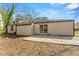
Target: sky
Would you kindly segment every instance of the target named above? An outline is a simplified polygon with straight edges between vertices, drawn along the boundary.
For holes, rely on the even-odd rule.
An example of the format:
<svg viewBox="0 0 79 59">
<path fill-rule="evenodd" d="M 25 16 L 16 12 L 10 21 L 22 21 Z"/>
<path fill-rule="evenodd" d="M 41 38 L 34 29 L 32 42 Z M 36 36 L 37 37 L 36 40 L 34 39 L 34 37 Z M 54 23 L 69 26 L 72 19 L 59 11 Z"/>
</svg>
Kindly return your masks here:
<svg viewBox="0 0 79 59">
<path fill-rule="evenodd" d="M 52 20 L 56 20 L 60 19 L 58 20 L 62 19 L 67 20 L 65 19 L 72 20 L 76 20 L 74 21 L 79 22 L 79 16 L 78 18 L 79 12 L 79 4 L 77 3 L 16 3 L 16 10 L 15 15 L 19 13 L 21 13 L 25 12 L 23 13 L 27 12 L 26 8 L 30 8 L 36 13 L 37 13 L 38 16 L 43 17 L 41 16 L 47 17 Z M 7 9 L 7 10 L 11 7 L 9 3 L 5 4 L 2 4 L 3 8 Z"/>
</svg>

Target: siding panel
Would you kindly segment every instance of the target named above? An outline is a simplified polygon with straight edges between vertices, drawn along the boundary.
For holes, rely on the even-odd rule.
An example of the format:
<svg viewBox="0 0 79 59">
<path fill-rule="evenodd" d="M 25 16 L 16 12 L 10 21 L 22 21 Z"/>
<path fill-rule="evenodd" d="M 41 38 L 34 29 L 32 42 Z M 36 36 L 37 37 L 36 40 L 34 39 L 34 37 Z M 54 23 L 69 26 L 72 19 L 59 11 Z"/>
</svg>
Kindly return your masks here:
<svg viewBox="0 0 79 59">
<path fill-rule="evenodd" d="M 74 25 L 73 21 L 66 21 L 68 22 L 65 21 L 63 22 L 58 22 L 46 23 L 39 23 L 35 24 L 35 34 L 43 34 L 41 33 L 40 32 L 40 27 L 38 26 L 45 24 L 49 25 L 48 26 L 48 34 L 57 35 L 69 35 L 73 36 L 73 31 L 74 33 L 73 29 L 73 25 Z"/>
<path fill-rule="evenodd" d="M 19 35 L 31 35 L 32 33 L 31 25 L 26 25 L 22 26 L 17 26 L 17 30 L 16 34 Z"/>
</svg>

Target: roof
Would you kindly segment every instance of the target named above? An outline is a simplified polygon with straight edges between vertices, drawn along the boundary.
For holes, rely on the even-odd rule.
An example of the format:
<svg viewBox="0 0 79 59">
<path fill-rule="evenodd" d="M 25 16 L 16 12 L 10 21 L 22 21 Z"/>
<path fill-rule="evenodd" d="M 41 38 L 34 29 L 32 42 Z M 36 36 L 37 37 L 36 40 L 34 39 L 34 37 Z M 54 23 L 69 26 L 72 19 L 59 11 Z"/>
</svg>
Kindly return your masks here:
<svg viewBox="0 0 79 59">
<path fill-rule="evenodd" d="M 52 20 L 48 21 L 34 21 L 33 23 L 37 24 L 40 23 L 48 23 L 59 22 L 64 22 L 75 21 L 73 20 Z M 31 25 L 32 23 L 33 22 L 29 22 L 25 23 L 19 23 L 14 25 L 19 25 L 17 26 L 22 25 Z"/>
<path fill-rule="evenodd" d="M 33 23 L 48 23 L 59 22 L 64 22 L 75 21 L 73 20 L 52 20 L 48 21 L 38 21 Z"/>
<path fill-rule="evenodd" d="M 16 26 L 24 25 L 31 25 L 31 21 L 30 23 L 19 23 L 14 25 L 18 25 Z"/>
</svg>

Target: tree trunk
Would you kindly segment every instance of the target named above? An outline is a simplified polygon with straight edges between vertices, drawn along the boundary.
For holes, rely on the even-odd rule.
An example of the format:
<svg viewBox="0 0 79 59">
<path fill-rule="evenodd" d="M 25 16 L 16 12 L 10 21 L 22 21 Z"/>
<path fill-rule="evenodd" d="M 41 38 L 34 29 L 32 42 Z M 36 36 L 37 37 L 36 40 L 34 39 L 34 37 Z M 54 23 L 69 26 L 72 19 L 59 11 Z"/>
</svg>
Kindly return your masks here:
<svg viewBox="0 0 79 59">
<path fill-rule="evenodd" d="M 5 34 L 7 34 L 7 25 L 5 25 Z"/>
</svg>

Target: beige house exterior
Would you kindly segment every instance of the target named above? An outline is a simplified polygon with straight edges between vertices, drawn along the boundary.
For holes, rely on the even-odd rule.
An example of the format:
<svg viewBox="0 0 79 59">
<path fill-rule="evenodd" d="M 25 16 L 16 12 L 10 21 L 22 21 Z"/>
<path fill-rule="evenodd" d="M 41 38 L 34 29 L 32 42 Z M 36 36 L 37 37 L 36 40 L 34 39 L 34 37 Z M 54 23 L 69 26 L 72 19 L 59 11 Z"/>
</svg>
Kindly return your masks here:
<svg viewBox="0 0 79 59">
<path fill-rule="evenodd" d="M 77 25 L 75 25 L 75 31 L 78 31 L 79 29 Z"/>
<path fill-rule="evenodd" d="M 2 15 L 0 13 L 0 28 L 3 28 L 4 27 L 3 22 Z"/>
<path fill-rule="evenodd" d="M 65 35 L 74 36 L 74 21 L 72 20 L 59 20 L 57 21 L 46 21 L 36 22 L 25 24 L 20 24 L 16 25 L 14 29 L 17 29 L 15 30 L 13 31 L 16 32 L 16 35 L 27 35 L 40 34 L 44 34 L 57 35 Z M 9 26 L 8 29 L 9 30 L 10 30 Z M 9 33 L 11 32 L 9 31 L 8 31 Z M 13 33 L 12 31 L 11 33 Z"/>
<path fill-rule="evenodd" d="M 31 24 L 27 24 L 23 25 L 17 25 L 16 28 L 16 34 L 19 35 L 32 35 L 32 31 Z"/>
<path fill-rule="evenodd" d="M 45 34 L 47 33 L 40 33 L 40 29 L 39 31 L 40 27 L 38 26 L 43 25 L 47 24 L 48 26 L 48 30 L 47 34 L 57 35 L 73 35 L 73 31 L 74 33 L 73 28 L 73 23 L 74 25 L 73 21 L 56 21 L 52 22 L 45 22 L 35 23 L 35 27 L 34 25 L 35 30 L 35 34 Z"/>
<path fill-rule="evenodd" d="M 14 25 L 12 26 L 7 26 L 8 32 L 9 33 L 15 33 L 16 31 L 16 26 Z"/>
</svg>

